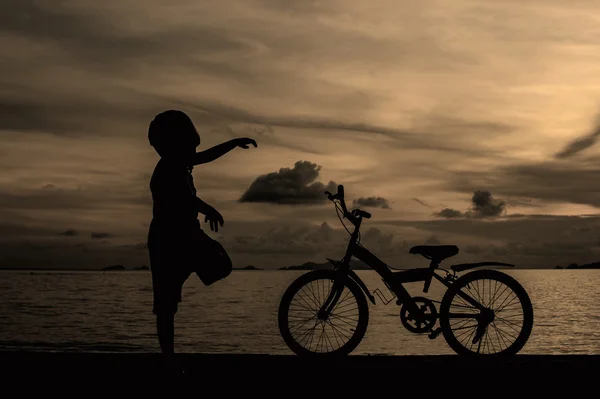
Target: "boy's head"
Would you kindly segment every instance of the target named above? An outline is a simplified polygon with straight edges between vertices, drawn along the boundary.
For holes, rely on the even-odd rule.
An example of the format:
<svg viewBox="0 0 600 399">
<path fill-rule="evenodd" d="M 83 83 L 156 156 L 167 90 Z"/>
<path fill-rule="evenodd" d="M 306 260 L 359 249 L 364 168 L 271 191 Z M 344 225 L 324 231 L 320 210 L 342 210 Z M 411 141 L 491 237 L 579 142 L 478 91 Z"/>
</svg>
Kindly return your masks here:
<svg viewBox="0 0 600 399">
<path fill-rule="evenodd" d="M 177 110 L 168 110 L 157 114 L 150 124 L 148 132 L 148 138 L 150 143 L 161 157 L 172 155 L 181 156 L 195 151 L 195 149 L 200 143 L 200 137 L 191 119 L 184 112 Z"/>
</svg>

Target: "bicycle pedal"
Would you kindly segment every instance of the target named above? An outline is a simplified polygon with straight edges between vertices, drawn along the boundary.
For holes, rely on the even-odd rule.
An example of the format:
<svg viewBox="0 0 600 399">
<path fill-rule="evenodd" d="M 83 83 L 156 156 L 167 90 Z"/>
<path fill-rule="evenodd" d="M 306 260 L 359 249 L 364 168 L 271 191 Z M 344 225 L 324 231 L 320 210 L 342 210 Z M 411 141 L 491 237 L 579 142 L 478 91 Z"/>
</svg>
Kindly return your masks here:
<svg viewBox="0 0 600 399">
<path fill-rule="evenodd" d="M 427 336 L 432 340 L 438 337 L 441 332 L 441 328 L 437 328 L 436 330 L 429 332 L 431 333 Z"/>
</svg>

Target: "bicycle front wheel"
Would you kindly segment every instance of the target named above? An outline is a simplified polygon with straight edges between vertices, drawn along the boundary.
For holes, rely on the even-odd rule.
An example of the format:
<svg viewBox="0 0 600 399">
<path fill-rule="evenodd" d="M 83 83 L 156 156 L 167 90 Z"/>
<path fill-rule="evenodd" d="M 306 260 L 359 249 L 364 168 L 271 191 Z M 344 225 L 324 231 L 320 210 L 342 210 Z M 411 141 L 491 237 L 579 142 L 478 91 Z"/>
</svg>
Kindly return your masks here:
<svg viewBox="0 0 600 399">
<path fill-rule="evenodd" d="M 334 281 L 340 275 L 333 270 L 319 270 L 306 273 L 295 280 L 287 289 L 281 299 L 278 314 L 279 330 L 284 341 L 293 352 L 298 355 L 329 355 L 349 355 L 359 344 L 366 332 L 369 316 L 368 304 L 365 296 L 360 287 L 350 278 L 344 278 L 343 285 L 339 289 L 339 296 L 328 317 L 321 319 L 318 314 L 319 310 L 326 301 L 332 290 Z"/>
<path fill-rule="evenodd" d="M 531 301 L 524 288 L 512 277 L 497 270 L 477 270 L 464 275 L 457 279 L 444 295 L 440 308 L 440 325 L 443 334 L 448 344 L 457 354 L 466 355 L 512 355 L 517 353 L 523 348 L 531 333 L 533 325 L 533 309 Z M 481 305 L 483 309 L 478 309 L 468 301 L 467 297 Z"/>
</svg>

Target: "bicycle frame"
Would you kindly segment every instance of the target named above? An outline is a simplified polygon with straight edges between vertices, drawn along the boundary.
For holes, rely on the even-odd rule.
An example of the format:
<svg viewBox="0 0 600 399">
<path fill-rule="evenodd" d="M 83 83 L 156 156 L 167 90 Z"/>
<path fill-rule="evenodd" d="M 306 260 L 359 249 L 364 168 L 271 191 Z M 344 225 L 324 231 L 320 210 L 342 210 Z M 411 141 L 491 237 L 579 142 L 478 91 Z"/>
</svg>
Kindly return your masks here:
<svg viewBox="0 0 600 399">
<path fill-rule="evenodd" d="M 374 299 L 366 285 L 355 272 L 350 269 L 350 261 L 353 256 L 364 262 L 379 275 L 387 286 L 396 296 L 398 305 L 404 304 L 413 316 L 417 318 L 421 311 L 403 284 L 424 281 L 423 292 L 428 292 L 433 277 L 447 287 L 451 287 L 454 277 L 442 277 L 434 271 L 440 266 L 438 261 L 431 259 L 429 268 L 416 268 L 393 272 L 390 267 L 358 242 L 358 236 L 362 220 L 359 216 L 355 222 L 355 228 L 350 239 L 344 256 L 341 262 L 329 261 L 335 264 L 342 277 L 347 276 L 356 282 L 375 305 Z M 327 317 L 340 297 L 343 286 L 343 278 L 334 282 L 331 292 L 319 312 L 321 317 Z M 478 309 L 483 310 L 483 306 L 466 294 L 460 292 L 457 294 Z M 453 317 L 466 317 L 457 314 Z"/>
</svg>

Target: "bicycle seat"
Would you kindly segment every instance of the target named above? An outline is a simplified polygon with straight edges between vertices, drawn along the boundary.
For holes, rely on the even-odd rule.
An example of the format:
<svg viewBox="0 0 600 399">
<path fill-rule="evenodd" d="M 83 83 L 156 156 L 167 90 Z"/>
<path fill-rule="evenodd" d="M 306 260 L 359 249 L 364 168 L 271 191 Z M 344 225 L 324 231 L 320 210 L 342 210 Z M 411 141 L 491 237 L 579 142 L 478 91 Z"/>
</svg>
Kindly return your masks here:
<svg viewBox="0 0 600 399">
<path fill-rule="evenodd" d="M 449 258 L 458 254 L 459 250 L 456 245 L 420 245 L 412 247 L 409 251 L 412 254 L 419 254 L 424 256 L 424 257 L 439 261 Z"/>
</svg>

